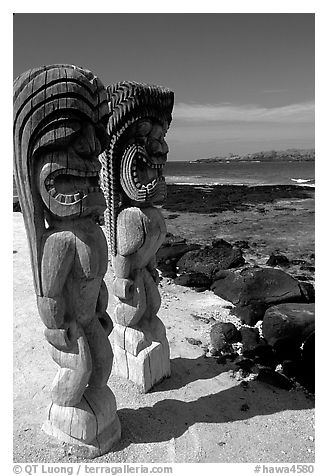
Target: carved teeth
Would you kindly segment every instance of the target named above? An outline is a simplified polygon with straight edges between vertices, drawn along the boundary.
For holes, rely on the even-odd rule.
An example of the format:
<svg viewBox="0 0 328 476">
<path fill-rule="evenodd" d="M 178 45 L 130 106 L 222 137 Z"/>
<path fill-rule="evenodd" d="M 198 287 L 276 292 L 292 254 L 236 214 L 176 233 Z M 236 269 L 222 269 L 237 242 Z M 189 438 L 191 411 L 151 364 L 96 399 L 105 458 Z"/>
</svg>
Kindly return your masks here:
<svg viewBox="0 0 328 476">
<path fill-rule="evenodd" d="M 60 193 L 55 197 L 56 200 L 62 202 L 60 203 L 65 203 L 65 195 L 64 195 Z"/>
<path fill-rule="evenodd" d="M 52 188 L 49 190 L 49 194 L 53 197 L 55 197 L 57 193 L 55 189 L 56 188 Z"/>
<path fill-rule="evenodd" d="M 74 201 L 74 195 L 66 195 L 65 198 L 65 203 L 73 203 Z"/>
</svg>

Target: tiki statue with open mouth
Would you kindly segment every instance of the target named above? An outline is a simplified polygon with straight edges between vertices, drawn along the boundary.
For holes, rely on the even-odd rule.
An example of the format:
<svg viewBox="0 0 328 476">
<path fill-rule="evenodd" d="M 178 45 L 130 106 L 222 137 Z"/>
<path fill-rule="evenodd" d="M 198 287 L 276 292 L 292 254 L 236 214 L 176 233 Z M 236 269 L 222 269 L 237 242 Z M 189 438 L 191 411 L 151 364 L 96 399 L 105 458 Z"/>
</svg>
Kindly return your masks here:
<svg viewBox="0 0 328 476">
<path fill-rule="evenodd" d="M 145 392 L 162 379 L 170 375 L 169 348 L 164 325 L 157 315 L 161 302 L 158 286 L 158 273 L 156 269 L 156 253 L 163 242 L 166 234 L 165 222 L 159 209 L 166 197 L 166 186 L 163 174 L 163 168 L 167 159 L 168 148 L 164 138 L 170 124 L 173 105 L 173 92 L 165 88 L 131 82 L 122 82 L 108 87 L 109 115 L 108 131 L 110 138 L 109 146 L 101 157 L 102 165 L 102 184 L 107 203 L 105 222 L 108 232 L 111 247 L 114 276 L 113 291 L 118 300 L 114 315 L 114 360 L 116 373 L 133 381 Z"/>
<path fill-rule="evenodd" d="M 108 254 L 106 239 L 96 219 L 106 208 L 105 199 L 99 185 L 100 164 L 98 157 L 108 145 L 107 123 L 109 114 L 106 90 L 99 80 L 89 71 L 70 65 L 51 65 L 30 70 L 18 77 L 14 84 L 14 129 L 15 177 L 29 244 L 38 309 L 45 328 L 45 336 L 51 347 L 52 357 L 60 368 L 53 383 L 51 394 L 51 402 L 43 430 L 60 440 L 82 448 L 90 457 L 105 453 L 120 436 L 120 425 L 116 412 L 115 396 L 106 384 L 112 368 L 113 354 L 108 338 L 113 326 L 107 313 L 108 293 L 103 279 L 107 269 Z"/>
</svg>

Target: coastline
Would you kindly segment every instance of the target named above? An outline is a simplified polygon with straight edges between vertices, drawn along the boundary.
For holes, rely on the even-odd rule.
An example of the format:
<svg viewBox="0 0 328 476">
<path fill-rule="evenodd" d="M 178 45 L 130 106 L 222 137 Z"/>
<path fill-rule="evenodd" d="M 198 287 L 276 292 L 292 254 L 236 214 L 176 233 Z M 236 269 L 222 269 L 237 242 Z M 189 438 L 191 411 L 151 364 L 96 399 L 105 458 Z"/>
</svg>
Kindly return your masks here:
<svg viewBox="0 0 328 476">
<path fill-rule="evenodd" d="M 167 183 L 168 190 L 166 202 L 163 208 L 169 211 L 176 212 L 208 213 L 220 212 L 228 210 L 245 210 L 257 204 L 273 203 L 282 200 L 314 200 L 315 196 L 315 187 L 311 187 L 302 185 L 286 185 L 282 184 L 264 185 L 250 185 L 240 184 L 236 185 L 216 184 L 201 184 Z"/>
<path fill-rule="evenodd" d="M 315 249 L 315 238 L 314 234 L 315 216 L 315 188 L 297 185 L 259 185 L 255 186 L 239 185 L 194 185 L 168 184 L 168 193 L 166 202 L 162 209 L 168 232 L 185 239 L 190 243 L 195 243 L 203 245 L 211 245 L 213 240 L 223 239 L 232 244 L 242 241 L 246 247 L 243 251 L 246 261 L 251 265 L 263 266 L 273 252 L 283 254 L 290 260 L 298 260 L 306 263 L 307 269 L 302 269 L 303 265 L 292 267 L 287 271 L 301 279 L 307 279 L 314 283 Z"/>
</svg>

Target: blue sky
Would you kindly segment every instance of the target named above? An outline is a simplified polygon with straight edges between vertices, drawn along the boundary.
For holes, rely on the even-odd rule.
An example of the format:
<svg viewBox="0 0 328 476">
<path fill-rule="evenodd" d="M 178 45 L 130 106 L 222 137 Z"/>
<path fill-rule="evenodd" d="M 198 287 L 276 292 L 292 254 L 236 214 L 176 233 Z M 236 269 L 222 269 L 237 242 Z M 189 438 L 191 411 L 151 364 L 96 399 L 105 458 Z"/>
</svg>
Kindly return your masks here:
<svg viewBox="0 0 328 476">
<path fill-rule="evenodd" d="M 105 85 L 122 80 L 142 81 L 169 87 L 175 92 L 175 106 L 172 124 L 167 137 L 170 149 L 169 160 L 187 160 L 231 153 L 241 153 L 292 147 L 309 148 L 314 146 L 314 14 L 308 13 L 251 13 L 229 14 L 220 13 L 122 14 L 108 13 L 64 14 L 50 13 L 46 14 L 20 13 L 14 16 L 14 76 L 34 66 L 62 62 L 80 65 L 90 69 L 101 78 Z"/>
</svg>

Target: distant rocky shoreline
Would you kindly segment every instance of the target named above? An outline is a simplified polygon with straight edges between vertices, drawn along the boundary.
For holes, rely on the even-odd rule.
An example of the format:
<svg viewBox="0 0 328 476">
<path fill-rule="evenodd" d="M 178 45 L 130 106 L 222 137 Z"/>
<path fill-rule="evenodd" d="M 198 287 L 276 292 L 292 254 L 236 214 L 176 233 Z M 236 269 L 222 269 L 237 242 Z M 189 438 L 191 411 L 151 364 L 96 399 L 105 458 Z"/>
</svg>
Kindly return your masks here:
<svg viewBox="0 0 328 476">
<path fill-rule="evenodd" d="M 247 209 L 251 206 L 258 204 L 272 203 L 279 200 L 302 199 L 314 199 L 315 193 L 314 187 L 310 187 L 302 185 L 257 185 L 253 186 L 245 185 L 190 185 L 168 184 L 168 193 L 166 202 L 164 208 L 172 212 L 196 212 L 205 214 L 218 213 L 231 210 L 238 211 Z"/>
<path fill-rule="evenodd" d="M 244 154 L 243 155 L 237 154 L 233 154 L 210 157 L 211 158 L 202 158 L 191 161 L 194 163 L 202 163 L 225 162 L 230 162 L 247 161 L 251 162 L 256 161 L 273 161 L 282 162 L 289 161 L 315 161 L 315 149 L 288 149 L 280 151 L 282 150 L 277 151 L 275 150 Z"/>
</svg>

